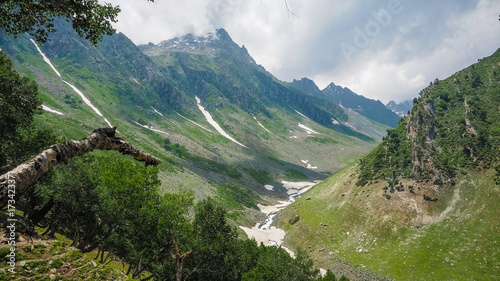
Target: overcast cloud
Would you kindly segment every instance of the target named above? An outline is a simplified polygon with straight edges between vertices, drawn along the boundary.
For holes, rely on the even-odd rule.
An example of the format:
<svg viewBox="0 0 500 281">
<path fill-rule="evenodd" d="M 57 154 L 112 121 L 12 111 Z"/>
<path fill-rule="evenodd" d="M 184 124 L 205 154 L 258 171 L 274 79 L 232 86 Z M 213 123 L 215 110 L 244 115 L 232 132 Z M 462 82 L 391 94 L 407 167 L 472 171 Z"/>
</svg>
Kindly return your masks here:
<svg viewBox="0 0 500 281">
<path fill-rule="evenodd" d="M 357 93 L 386 103 L 390 100 L 402 101 L 417 96 L 420 90 L 436 78 L 442 79 L 492 53 L 500 46 L 500 0 L 443 0 L 439 1 L 383 0 L 372 1 L 350 0 L 288 0 L 289 12 L 285 6 L 285 0 L 156 0 L 154 4 L 143 0 L 108 0 L 122 9 L 115 27 L 137 44 L 155 43 L 188 33 L 200 35 L 223 27 L 237 44 L 245 46 L 256 61 L 280 79 L 286 81 L 307 77 L 315 81 L 321 89 L 331 82 L 351 89 Z"/>
</svg>

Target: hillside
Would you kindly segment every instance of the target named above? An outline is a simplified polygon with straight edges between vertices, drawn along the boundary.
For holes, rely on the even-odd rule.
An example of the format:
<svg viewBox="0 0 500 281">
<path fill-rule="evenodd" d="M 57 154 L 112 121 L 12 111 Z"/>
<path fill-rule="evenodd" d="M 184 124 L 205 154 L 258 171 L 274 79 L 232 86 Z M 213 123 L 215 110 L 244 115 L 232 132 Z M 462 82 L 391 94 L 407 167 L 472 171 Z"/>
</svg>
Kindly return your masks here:
<svg viewBox="0 0 500 281">
<path fill-rule="evenodd" d="M 84 280 L 93 279 L 116 280 L 133 280 L 124 273 L 122 266 L 119 261 L 112 261 L 115 259 L 105 260 L 95 259 L 96 253 L 84 253 L 73 247 L 69 246 L 68 239 L 63 238 L 59 239 L 34 240 L 27 242 L 27 237 L 21 236 L 22 242 L 18 243 L 18 263 L 16 275 L 12 275 L 7 271 L 10 267 L 4 261 L 9 248 L 0 248 L 0 256 L 2 260 L 0 264 L 0 280 Z"/>
<path fill-rule="evenodd" d="M 442 81 L 437 81 L 420 92 L 420 97 L 413 100 L 413 107 L 410 114 L 399 122 L 397 127 L 389 131 L 380 145 L 364 157 L 356 164 L 344 169 L 315 187 L 281 213 L 280 226 L 287 231 L 288 246 L 308 249 L 320 266 L 341 272 L 353 280 L 363 280 L 357 272 L 350 272 L 342 266 L 347 262 L 365 270 L 399 280 L 496 280 L 500 274 L 500 254 L 498 242 L 500 207 L 498 200 L 500 193 L 500 151 L 499 116 L 500 98 L 500 50 L 492 55 Z"/>
</svg>

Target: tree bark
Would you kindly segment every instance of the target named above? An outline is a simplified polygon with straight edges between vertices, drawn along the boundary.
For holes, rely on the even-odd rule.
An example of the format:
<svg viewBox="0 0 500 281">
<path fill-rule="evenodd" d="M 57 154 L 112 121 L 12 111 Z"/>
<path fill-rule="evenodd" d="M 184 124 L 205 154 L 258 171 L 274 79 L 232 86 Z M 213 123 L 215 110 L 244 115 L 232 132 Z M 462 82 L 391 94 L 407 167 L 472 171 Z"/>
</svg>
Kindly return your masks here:
<svg viewBox="0 0 500 281">
<path fill-rule="evenodd" d="M 98 249 L 98 251 L 96 257 L 94 257 L 94 260 L 97 260 L 100 254 L 101 250 L 100 246 Z"/>
<path fill-rule="evenodd" d="M 161 160 L 149 154 L 138 149 L 121 138 L 115 136 L 116 127 L 111 128 L 105 128 L 95 129 L 90 136 L 81 140 L 71 140 L 50 146 L 35 157 L 27 161 L 10 171 L 0 176 L 0 208 L 5 207 L 9 202 L 9 189 L 15 189 L 15 198 L 19 198 L 32 185 L 55 166 L 61 163 L 67 163 L 70 158 L 83 155 L 96 149 L 103 150 L 116 150 L 126 155 L 132 155 L 136 161 L 144 161 L 146 166 L 151 165 L 155 166 L 161 163 Z"/>
<path fill-rule="evenodd" d="M 176 281 L 182 281 L 183 279 L 183 261 L 191 252 L 192 254 L 192 249 L 191 249 L 183 254 L 180 254 L 177 243 L 174 237 L 172 238 L 174 246 L 175 252 L 176 253 L 171 253 L 171 257 L 176 261 Z"/>
<path fill-rule="evenodd" d="M 34 225 L 38 225 L 38 224 L 46 215 L 52 208 L 55 204 L 55 202 L 52 197 L 40 210 L 36 210 L 29 215 L 31 216 L 28 217 L 32 222 Z"/>
</svg>

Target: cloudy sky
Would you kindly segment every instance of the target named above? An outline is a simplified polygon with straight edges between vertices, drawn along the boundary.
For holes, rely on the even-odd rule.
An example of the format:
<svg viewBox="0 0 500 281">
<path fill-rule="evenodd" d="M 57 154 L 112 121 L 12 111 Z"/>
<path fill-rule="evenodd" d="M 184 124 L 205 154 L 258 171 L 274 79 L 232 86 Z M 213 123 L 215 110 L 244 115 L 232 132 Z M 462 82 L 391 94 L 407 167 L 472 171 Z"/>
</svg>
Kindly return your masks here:
<svg viewBox="0 0 500 281">
<path fill-rule="evenodd" d="M 256 61 L 280 79 L 286 81 L 307 77 L 313 80 L 322 89 L 331 82 L 348 88 L 367 97 L 380 100 L 385 103 L 391 100 L 402 101 L 417 96 L 420 90 L 436 78 L 442 79 L 492 53 L 500 46 L 500 1 L 496 0 L 376 0 L 370 1 L 352 0 L 251 0 L 157 0 L 153 3 L 142 0 L 107 0 L 122 9 L 115 27 L 137 44 L 155 43 L 188 33 L 200 35 L 222 27 L 226 30 L 237 44 L 245 46 Z"/>
</svg>

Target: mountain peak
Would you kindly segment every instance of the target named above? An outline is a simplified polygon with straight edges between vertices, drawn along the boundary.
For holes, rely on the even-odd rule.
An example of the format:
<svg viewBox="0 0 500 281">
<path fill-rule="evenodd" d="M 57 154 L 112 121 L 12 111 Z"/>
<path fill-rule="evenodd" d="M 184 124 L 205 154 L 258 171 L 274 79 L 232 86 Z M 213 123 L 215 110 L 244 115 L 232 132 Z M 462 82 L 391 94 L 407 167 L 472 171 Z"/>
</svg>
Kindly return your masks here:
<svg viewBox="0 0 500 281">
<path fill-rule="evenodd" d="M 298 80 L 293 79 L 293 82 L 287 84 L 301 91 L 306 94 L 318 97 L 318 98 L 333 102 L 342 106 L 350 109 L 373 120 L 391 127 L 395 127 L 397 125 L 400 118 L 397 114 L 388 109 L 381 102 L 366 98 L 363 96 L 355 93 L 348 88 L 336 85 L 332 81 L 326 88 L 321 91 L 312 80 L 305 78 Z"/>
<path fill-rule="evenodd" d="M 340 87 L 342 86 L 338 86 L 332 82 L 324 89 L 335 87 Z"/>
<path fill-rule="evenodd" d="M 139 46 L 142 52 L 152 56 L 164 53 L 188 53 L 200 55 L 206 55 L 210 57 L 221 55 L 228 55 L 235 59 L 239 60 L 246 63 L 256 64 L 244 46 L 241 47 L 234 42 L 226 30 L 222 28 L 218 28 L 215 32 L 211 32 L 201 35 L 188 34 L 163 41 L 156 45 L 151 43 Z"/>
<path fill-rule="evenodd" d="M 228 41 L 233 42 L 233 40 L 232 39 L 224 28 L 220 28 L 216 30 L 216 34 L 219 39 L 223 41 Z"/>
<path fill-rule="evenodd" d="M 401 117 L 402 117 L 406 116 L 408 111 L 411 110 L 411 109 L 413 105 L 411 100 L 407 100 L 400 103 L 396 103 L 396 102 L 392 100 L 386 104 L 386 108 L 390 109 Z"/>
<path fill-rule="evenodd" d="M 321 91 L 315 83 L 315 82 L 310 79 L 306 77 L 304 77 L 299 80 L 293 79 L 293 81 L 291 82 L 285 82 L 286 84 L 299 90 L 309 95 L 316 96 L 321 93 Z"/>
</svg>

